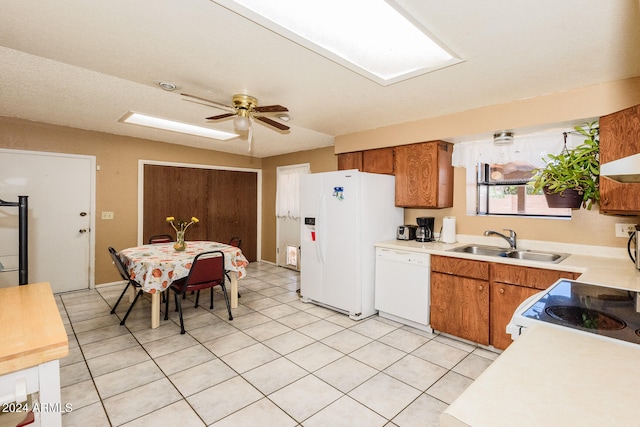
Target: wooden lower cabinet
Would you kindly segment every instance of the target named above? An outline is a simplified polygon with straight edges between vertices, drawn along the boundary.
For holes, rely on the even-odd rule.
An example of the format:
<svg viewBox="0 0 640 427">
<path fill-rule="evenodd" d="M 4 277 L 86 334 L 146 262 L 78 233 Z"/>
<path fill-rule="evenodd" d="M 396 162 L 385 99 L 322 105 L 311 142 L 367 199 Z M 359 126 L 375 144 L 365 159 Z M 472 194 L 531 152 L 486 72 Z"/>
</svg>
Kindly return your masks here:
<svg viewBox="0 0 640 427">
<path fill-rule="evenodd" d="M 489 345 L 489 263 L 452 257 L 445 257 L 433 255 L 431 259 L 431 327 L 436 330 L 456 336 L 485 345 Z"/>
<path fill-rule="evenodd" d="M 489 285 L 487 281 L 434 272 L 431 276 L 431 328 L 443 332 L 485 345 L 489 345 Z"/>
<path fill-rule="evenodd" d="M 501 283 L 491 283 L 490 288 L 490 300 L 489 309 L 490 315 L 489 328 L 490 342 L 495 348 L 503 350 L 507 348 L 511 343 L 512 339 L 510 335 L 506 333 L 506 327 L 518 306 L 529 297 L 541 291 L 538 289 Z"/>
<path fill-rule="evenodd" d="M 580 274 L 566 271 L 527 267 L 497 263 L 490 264 L 491 280 L 490 305 L 490 344 L 500 350 L 506 349 L 512 342 L 511 336 L 506 331 L 506 327 L 518 306 L 529 297 L 547 288 L 561 278 L 574 279 Z"/>
<path fill-rule="evenodd" d="M 491 264 L 491 282 L 499 282 L 534 288 L 541 290 L 547 289 L 553 283 L 562 278 L 573 279 L 577 278 L 580 274 L 566 271 L 546 269 L 494 263 L 496 264 Z"/>
<path fill-rule="evenodd" d="M 431 260 L 431 327 L 436 330 L 484 345 L 489 345 L 501 350 L 506 349 L 512 342 L 511 336 L 506 333 L 506 327 L 518 306 L 529 297 L 547 288 L 561 278 L 576 279 L 580 273 L 520 266 L 432 255 Z"/>
</svg>

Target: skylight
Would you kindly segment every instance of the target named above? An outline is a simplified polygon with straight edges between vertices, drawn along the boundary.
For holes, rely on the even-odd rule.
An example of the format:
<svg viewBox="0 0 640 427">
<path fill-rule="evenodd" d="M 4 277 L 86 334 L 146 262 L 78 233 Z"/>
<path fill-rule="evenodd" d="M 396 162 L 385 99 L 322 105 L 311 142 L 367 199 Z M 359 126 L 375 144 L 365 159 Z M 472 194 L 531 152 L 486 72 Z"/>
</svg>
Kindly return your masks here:
<svg viewBox="0 0 640 427">
<path fill-rule="evenodd" d="M 125 123 L 133 124 L 148 127 L 176 132 L 198 136 L 220 140 L 227 140 L 240 136 L 233 133 L 229 133 L 213 129 L 156 117 L 134 112 L 128 112 L 118 121 Z"/>
<path fill-rule="evenodd" d="M 295 0 L 266 1 L 262 0 L 212 0 L 221 5 L 376 82 L 382 85 L 387 85 L 455 64 L 462 61 L 432 35 L 421 25 L 390 0 L 325 0 L 314 2 Z"/>
</svg>

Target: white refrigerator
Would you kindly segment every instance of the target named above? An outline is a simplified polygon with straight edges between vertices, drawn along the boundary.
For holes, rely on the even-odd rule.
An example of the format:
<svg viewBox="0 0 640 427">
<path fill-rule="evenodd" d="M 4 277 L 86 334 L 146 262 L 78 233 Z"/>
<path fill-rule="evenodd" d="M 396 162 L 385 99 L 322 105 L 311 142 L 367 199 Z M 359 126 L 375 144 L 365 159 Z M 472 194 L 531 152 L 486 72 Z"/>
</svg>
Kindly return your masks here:
<svg viewBox="0 0 640 427">
<path fill-rule="evenodd" d="M 359 320 L 377 313 L 374 306 L 375 254 L 374 243 L 395 238 L 397 226 L 404 224 L 403 209 L 395 206 L 395 176 L 365 173 L 355 170 L 341 171 L 301 175 L 300 180 L 301 236 L 300 293 L 303 301 L 318 304 L 348 314 L 352 319 Z"/>
</svg>

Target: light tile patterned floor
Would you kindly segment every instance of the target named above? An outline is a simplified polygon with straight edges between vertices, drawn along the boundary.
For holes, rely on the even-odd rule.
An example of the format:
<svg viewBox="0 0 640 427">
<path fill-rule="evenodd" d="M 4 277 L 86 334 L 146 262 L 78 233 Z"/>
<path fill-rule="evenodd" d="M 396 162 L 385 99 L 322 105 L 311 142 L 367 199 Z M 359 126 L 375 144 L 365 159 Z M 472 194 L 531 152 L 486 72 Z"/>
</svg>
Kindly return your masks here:
<svg viewBox="0 0 640 427">
<path fill-rule="evenodd" d="M 56 295 L 58 306 L 69 335 L 70 354 L 61 361 L 62 402 L 72 404 L 73 411 L 63 415 L 63 426 L 231 426 L 310 426 L 365 426 L 437 426 L 439 414 L 496 358 L 497 354 L 458 341 L 413 329 L 377 316 L 356 322 L 346 316 L 316 305 L 303 303 L 298 299 L 299 275 L 295 272 L 268 264 L 251 263 L 247 278 L 240 281 L 240 305 L 234 312 L 234 321 L 228 321 L 222 294 L 216 291 L 214 310 L 208 310 L 208 295 L 203 296 L 205 307 L 194 308 L 191 300 L 184 302 L 186 335 L 180 335 L 178 319 L 171 303 L 170 319 L 156 329 L 150 329 L 150 302 L 147 296 L 138 303 L 124 326 L 118 324 L 129 303 L 123 300 L 115 315 L 108 314 L 124 285 L 102 286 L 97 289 Z"/>
</svg>

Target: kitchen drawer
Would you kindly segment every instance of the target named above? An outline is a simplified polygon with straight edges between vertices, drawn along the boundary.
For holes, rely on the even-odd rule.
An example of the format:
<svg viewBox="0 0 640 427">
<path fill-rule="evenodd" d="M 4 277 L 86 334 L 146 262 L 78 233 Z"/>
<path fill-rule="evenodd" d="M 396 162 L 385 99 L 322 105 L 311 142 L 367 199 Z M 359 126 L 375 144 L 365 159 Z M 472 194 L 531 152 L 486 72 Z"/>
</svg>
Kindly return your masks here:
<svg viewBox="0 0 640 427">
<path fill-rule="evenodd" d="M 491 268 L 491 281 L 516 285 L 543 290 L 547 288 L 561 278 L 575 279 L 578 274 L 572 272 L 526 267 L 497 263 L 492 263 Z"/>
<path fill-rule="evenodd" d="M 477 261 L 452 257 L 432 256 L 431 261 L 431 270 L 436 272 L 483 280 L 489 280 L 489 262 Z"/>
</svg>

